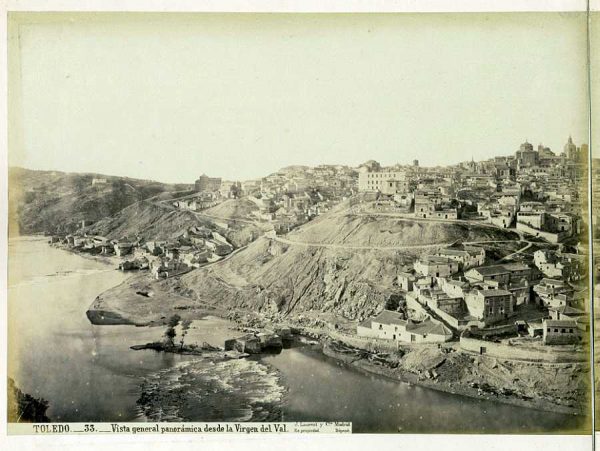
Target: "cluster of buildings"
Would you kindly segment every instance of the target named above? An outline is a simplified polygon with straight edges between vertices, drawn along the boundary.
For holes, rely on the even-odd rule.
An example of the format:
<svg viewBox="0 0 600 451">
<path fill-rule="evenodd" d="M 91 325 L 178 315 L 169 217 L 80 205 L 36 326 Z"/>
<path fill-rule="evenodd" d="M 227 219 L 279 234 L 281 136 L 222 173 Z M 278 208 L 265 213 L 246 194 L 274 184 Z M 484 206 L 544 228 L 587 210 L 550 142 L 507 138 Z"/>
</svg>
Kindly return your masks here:
<svg viewBox="0 0 600 451">
<path fill-rule="evenodd" d="M 397 288 L 403 301 L 398 311 L 384 310 L 356 326 L 358 336 L 407 343 L 447 342 L 466 330 L 492 330 L 514 325 L 516 333 L 540 338 L 545 345 L 577 343 L 589 328 L 584 292 L 577 286 L 586 273 L 585 257 L 567 251 L 563 244 L 580 233 L 582 225 L 580 194 L 583 175 L 583 159 L 588 153 L 587 145 L 576 146 L 570 136 L 559 155 L 541 143 L 536 148 L 526 141 L 511 155 L 476 162 L 472 159 L 454 166 L 423 168 L 416 159 L 412 164 L 383 167 L 376 161 L 370 160 L 355 168 L 342 165 L 290 166 L 263 178 L 238 182 L 202 175 L 194 182 L 195 193 L 171 202 L 178 209 L 198 211 L 212 207 L 227 199 L 245 198 L 252 206 L 247 213 L 248 219 L 271 223 L 276 233 L 284 233 L 332 209 L 336 204 L 357 194 L 362 206 L 422 219 L 486 223 L 502 229 L 511 229 L 538 241 L 557 245 L 536 248 L 531 256 L 493 263 L 483 247 L 458 245 L 422 255 L 397 275 Z M 70 235 L 51 239 L 84 251 L 128 257 L 122 264 L 123 269 L 149 269 L 157 279 L 183 273 L 232 252 L 233 248 L 220 233 L 196 226 L 169 241 L 107 240 L 103 237 Z M 102 186 L 107 180 L 95 179 L 92 184 Z"/>
<path fill-rule="evenodd" d="M 50 238 L 50 243 L 56 243 L 77 251 L 98 255 L 123 257 L 119 268 L 125 270 L 149 270 L 154 278 L 159 279 L 179 275 L 201 266 L 208 262 L 215 261 L 233 252 L 233 246 L 219 233 L 204 227 L 194 227 L 182 231 L 170 240 L 148 241 L 139 238 L 119 240 L 110 240 L 102 236 L 78 235 L 54 236 Z"/>
<path fill-rule="evenodd" d="M 581 226 L 578 183 L 583 175 L 581 155 L 587 155 L 587 145 L 576 146 L 570 136 L 560 156 L 541 144 L 535 150 L 532 144 L 525 141 L 513 155 L 497 157 L 481 162 L 469 161 L 450 167 L 421 168 L 417 164 L 384 168 L 372 159 L 359 167 L 358 190 L 366 195 L 378 207 L 402 213 L 409 213 L 419 218 L 445 220 L 461 219 L 483 221 L 502 228 L 512 228 L 557 243 L 580 231 Z"/>
<path fill-rule="evenodd" d="M 570 136 L 560 156 L 540 143 L 536 150 L 530 142 L 523 142 L 514 154 L 477 162 L 473 160 L 446 167 L 421 167 L 416 159 L 412 165 L 397 165 L 383 168 L 377 161 L 369 160 L 356 168 L 340 165 L 290 166 L 263 178 L 238 182 L 227 181 L 203 175 L 195 182 L 196 195 L 175 201 L 174 205 L 178 208 L 198 211 L 214 206 L 224 199 L 246 197 L 257 205 L 251 219 L 271 222 L 277 232 L 284 233 L 331 209 L 334 205 L 358 192 L 370 207 L 422 218 L 451 221 L 459 219 L 489 223 L 502 228 L 510 228 L 556 243 L 563 241 L 581 230 L 578 183 L 582 177 L 581 156 L 587 154 L 587 145 L 576 146 Z"/>
<path fill-rule="evenodd" d="M 459 333 L 472 328 L 493 330 L 497 326 L 515 325 L 514 332 L 518 332 L 517 323 L 524 324 L 526 333 L 533 337 L 542 335 L 544 344 L 577 343 L 589 328 L 588 316 L 584 309 L 584 295 L 570 283 L 580 279 L 584 271 L 585 262 L 582 256 L 543 250 L 535 251 L 534 264 L 519 262 L 510 262 L 499 264 L 486 264 L 486 251 L 480 247 L 461 246 L 444 249 L 420 257 L 397 275 L 397 286 L 405 300 L 398 312 L 384 311 L 375 317 L 367 319 L 357 326 L 357 334 L 362 337 L 392 340 L 409 343 L 430 342 L 444 342 L 452 339 L 454 333 Z"/>
<path fill-rule="evenodd" d="M 266 177 L 242 182 L 226 181 L 203 174 L 195 182 L 195 194 L 174 201 L 172 205 L 179 209 L 198 211 L 212 207 L 227 199 L 244 197 L 254 204 L 255 208 L 247 218 L 272 223 L 275 230 L 279 233 L 284 233 L 328 211 L 335 205 L 356 193 L 358 189 L 358 173 L 356 169 L 341 165 L 321 165 L 316 167 L 298 166 L 290 166 Z"/>
<path fill-rule="evenodd" d="M 278 194 L 261 192 L 254 195 L 249 195 L 248 199 L 256 206 L 256 210 L 252 213 L 252 217 L 261 221 L 266 221 L 272 224 L 277 233 L 286 233 L 295 227 L 305 223 L 313 218 L 331 210 L 335 205 L 345 198 L 341 198 L 331 197 L 330 193 L 316 189 L 310 189 L 305 191 L 295 193 L 287 192 Z"/>
</svg>

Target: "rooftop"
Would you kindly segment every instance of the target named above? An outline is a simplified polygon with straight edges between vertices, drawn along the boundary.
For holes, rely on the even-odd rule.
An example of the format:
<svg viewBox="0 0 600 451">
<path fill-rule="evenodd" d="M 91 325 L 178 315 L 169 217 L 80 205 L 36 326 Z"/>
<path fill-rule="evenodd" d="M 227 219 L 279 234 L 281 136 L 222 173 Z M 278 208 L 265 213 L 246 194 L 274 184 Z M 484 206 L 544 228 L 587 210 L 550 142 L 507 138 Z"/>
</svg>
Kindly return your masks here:
<svg viewBox="0 0 600 451">
<path fill-rule="evenodd" d="M 512 294 L 509 291 L 501 289 L 491 289 L 489 290 L 479 290 L 479 293 L 486 297 L 509 296 Z"/>
<path fill-rule="evenodd" d="M 372 322 L 384 324 L 406 325 L 407 322 L 403 319 L 401 314 L 398 312 L 388 310 L 384 310 L 374 318 L 373 317 Z"/>
<path fill-rule="evenodd" d="M 428 318 L 420 323 L 412 323 L 407 326 L 407 331 L 418 334 L 433 334 L 447 336 L 452 336 L 452 331 L 447 327 L 441 323 L 435 322 Z"/>
<path fill-rule="evenodd" d="M 562 314 L 572 316 L 581 316 L 586 315 L 588 314 L 584 311 L 570 306 L 562 306 L 557 308 L 551 309 L 556 311 Z"/>
<path fill-rule="evenodd" d="M 366 319 L 360 323 L 359 322 L 359 326 L 367 328 L 371 328 L 372 323 L 372 319 L 370 318 L 368 318 Z"/>
<path fill-rule="evenodd" d="M 419 262 L 423 264 L 443 264 L 454 263 L 451 259 L 443 257 L 430 255 L 428 255 L 420 257 Z"/>
<path fill-rule="evenodd" d="M 509 272 L 504 266 L 500 265 L 494 265 L 492 266 L 484 266 L 471 269 L 470 271 L 475 271 L 484 276 L 496 275 L 509 273 Z"/>
<path fill-rule="evenodd" d="M 577 326 L 577 325 L 576 321 L 572 320 L 552 320 L 546 319 L 545 321 L 544 319 L 544 324 L 549 327 L 570 327 L 572 328 Z"/>
<path fill-rule="evenodd" d="M 547 285 L 565 285 L 567 284 L 563 281 L 558 279 L 544 278 L 540 281 L 540 284 Z"/>
<path fill-rule="evenodd" d="M 501 265 L 506 269 L 510 271 L 525 271 L 531 269 L 528 265 L 520 263 L 509 263 L 507 264 Z"/>
</svg>

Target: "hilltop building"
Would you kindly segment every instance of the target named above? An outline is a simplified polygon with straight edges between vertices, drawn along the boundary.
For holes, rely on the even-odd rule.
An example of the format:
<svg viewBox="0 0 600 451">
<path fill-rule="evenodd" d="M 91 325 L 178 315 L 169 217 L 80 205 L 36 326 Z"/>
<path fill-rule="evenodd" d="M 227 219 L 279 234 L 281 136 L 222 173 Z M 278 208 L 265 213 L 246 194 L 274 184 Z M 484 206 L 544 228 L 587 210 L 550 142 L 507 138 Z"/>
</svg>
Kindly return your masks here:
<svg viewBox="0 0 600 451">
<path fill-rule="evenodd" d="M 199 192 L 210 191 L 220 191 L 222 181 L 221 178 L 212 178 L 203 173 L 195 182 L 195 190 Z"/>
<path fill-rule="evenodd" d="M 360 192 L 378 191 L 391 195 L 398 193 L 404 193 L 408 191 L 409 186 L 409 182 L 404 171 L 388 172 L 378 172 L 360 172 L 358 179 L 358 187 Z"/>
</svg>

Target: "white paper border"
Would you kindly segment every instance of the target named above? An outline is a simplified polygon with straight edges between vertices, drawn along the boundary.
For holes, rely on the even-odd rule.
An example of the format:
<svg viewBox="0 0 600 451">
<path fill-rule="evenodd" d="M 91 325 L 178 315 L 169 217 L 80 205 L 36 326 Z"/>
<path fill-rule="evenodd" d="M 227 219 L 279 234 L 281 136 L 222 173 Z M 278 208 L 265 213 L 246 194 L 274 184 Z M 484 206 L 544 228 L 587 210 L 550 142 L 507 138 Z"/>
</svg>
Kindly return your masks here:
<svg viewBox="0 0 600 451">
<path fill-rule="evenodd" d="M 5 338 L 7 326 L 7 175 L 8 170 L 7 63 L 7 11 L 98 12 L 126 11 L 139 12 L 364 12 L 568 12 L 600 11 L 600 0 L 340 0 L 88 0 L 0 0 L 0 64 L 3 69 L 0 76 L 0 98 L 2 106 L 0 114 L 0 221 L 0 301 L 3 306 L 0 316 L 0 330 Z M 355 434 L 350 436 L 308 435 L 297 436 L 165 435 L 127 436 L 6 436 L 6 375 L 7 343 L 4 337 L 0 349 L 0 449 L 7 450 L 37 449 L 52 450 L 95 450 L 112 448 L 144 451 L 153 450 L 206 450 L 213 449 L 242 450 L 270 450 L 280 448 L 305 451 L 314 449 L 377 450 L 395 449 L 460 451 L 469 450 L 503 451 L 516 448 L 549 451 L 577 451 L 592 450 L 593 436 L 495 435 L 425 435 L 391 434 Z"/>
</svg>

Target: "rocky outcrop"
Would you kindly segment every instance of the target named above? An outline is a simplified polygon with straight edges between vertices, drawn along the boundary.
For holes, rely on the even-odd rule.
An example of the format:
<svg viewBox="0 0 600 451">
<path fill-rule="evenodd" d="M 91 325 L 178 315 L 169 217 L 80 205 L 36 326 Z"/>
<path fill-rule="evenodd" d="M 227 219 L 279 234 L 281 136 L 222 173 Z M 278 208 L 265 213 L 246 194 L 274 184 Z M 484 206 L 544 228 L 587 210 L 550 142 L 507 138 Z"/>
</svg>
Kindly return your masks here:
<svg viewBox="0 0 600 451">
<path fill-rule="evenodd" d="M 123 317 L 117 313 L 106 310 L 98 310 L 90 309 L 86 311 L 86 315 L 88 319 L 92 324 L 97 325 L 134 325 L 133 322 Z"/>
<path fill-rule="evenodd" d="M 86 316 L 91 323 L 95 325 L 134 325 L 135 323 L 121 314 L 115 311 L 111 307 L 107 306 L 101 296 L 98 296 L 86 312 Z"/>
</svg>

